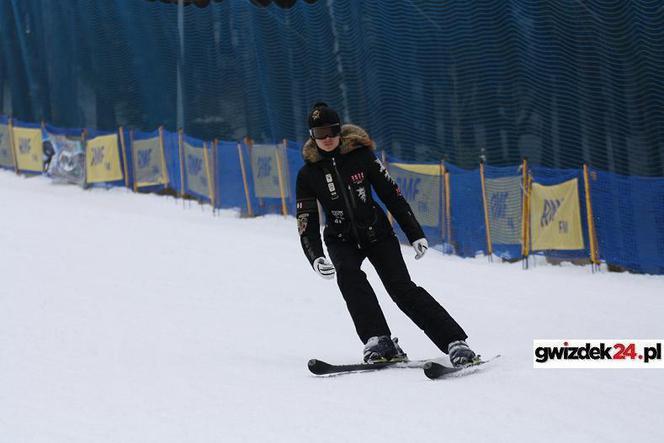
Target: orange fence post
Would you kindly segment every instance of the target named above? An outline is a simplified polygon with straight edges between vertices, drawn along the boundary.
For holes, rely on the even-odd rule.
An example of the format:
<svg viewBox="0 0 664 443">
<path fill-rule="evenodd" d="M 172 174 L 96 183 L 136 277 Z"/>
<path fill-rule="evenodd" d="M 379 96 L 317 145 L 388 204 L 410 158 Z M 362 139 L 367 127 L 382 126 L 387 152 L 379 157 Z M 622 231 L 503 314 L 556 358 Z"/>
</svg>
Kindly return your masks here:
<svg viewBox="0 0 664 443">
<path fill-rule="evenodd" d="M 158 127 L 159 135 L 159 141 L 161 153 L 162 180 L 164 181 L 164 189 L 166 189 L 170 183 L 170 177 L 169 177 L 165 159 L 165 152 L 163 130 L 163 126 Z"/>
<path fill-rule="evenodd" d="M 524 158 L 522 165 L 522 256 L 524 260 L 523 266 L 526 270 L 528 267 L 529 245 L 530 238 L 529 234 L 530 230 L 529 223 L 530 212 L 529 203 L 529 186 L 528 163 L 527 158 Z"/>
<path fill-rule="evenodd" d="M 178 131 L 178 151 L 180 163 L 180 176 L 181 180 L 180 193 L 180 197 L 184 199 L 185 190 L 185 186 L 184 179 L 185 181 L 184 161 L 183 130 L 180 128 Z"/>
<path fill-rule="evenodd" d="M 10 141 L 9 139 L 10 148 L 10 152 L 15 173 L 18 175 L 19 174 L 18 167 L 16 150 L 14 137 L 13 130 L 13 120 L 14 119 L 10 118 L 8 124 L 9 133 Z"/>
<path fill-rule="evenodd" d="M 593 273 L 597 267 L 598 271 L 600 265 L 598 247 L 592 207 L 590 182 L 589 177 L 589 169 L 586 163 L 583 167 L 584 179 L 585 196 L 587 221 L 588 227 L 588 233 L 590 244 L 590 253 L 591 265 Z"/>
<path fill-rule="evenodd" d="M 126 148 L 124 134 L 124 130 L 121 125 L 118 129 L 118 133 L 120 141 L 120 146 L 122 155 L 123 163 L 123 169 L 125 185 L 126 188 L 129 188 L 129 181 L 128 168 L 126 152 Z"/>
<path fill-rule="evenodd" d="M 240 145 L 239 142 L 237 146 L 239 157 L 242 177 L 247 205 L 248 216 L 250 217 L 254 215 L 253 214 L 250 196 L 247 179 L 246 170 L 245 166 L 241 143 Z"/>
<path fill-rule="evenodd" d="M 282 215 L 286 216 L 288 214 L 285 196 L 284 183 L 282 167 L 283 167 L 280 157 L 281 155 L 280 145 L 277 145 L 276 152 L 277 169 L 278 175 L 279 191 L 280 189 Z M 285 138 L 283 142 L 285 151 L 286 143 Z"/>
<path fill-rule="evenodd" d="M 492 250 L 491 229 L 489 215 L 489 211 L 486 192 L 484 161 L 482 160 L 480 163 L 480 170 L 481 184 L 483 205 L 486 236 L 487 248 L 487 254 L 489 258 L 489 261 L 492 261 L 492 256 L 493 252 Z"/>
</svg>

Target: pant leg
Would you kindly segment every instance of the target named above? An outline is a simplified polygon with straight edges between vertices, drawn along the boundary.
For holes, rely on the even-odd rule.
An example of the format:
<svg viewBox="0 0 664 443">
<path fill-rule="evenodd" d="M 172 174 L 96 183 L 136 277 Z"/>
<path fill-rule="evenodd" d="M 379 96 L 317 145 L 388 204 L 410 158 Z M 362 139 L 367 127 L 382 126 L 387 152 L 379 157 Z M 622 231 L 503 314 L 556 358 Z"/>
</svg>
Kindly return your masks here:
<svg viewBox="0 0 664 443">
<path fill-rule="evenodd" d="M 461 327 L 441 305 L 424 289 L 412 282 L 403 258 L 397 237 L 393 236 L 376 244 L 368 252 L 368 257 L 375 268 L 388 293 L 398 306 L 443 352 L 447 353 L 448 344 L 453 341 L 466 339 L 467 335 Z"/>
<path fill-rule="evenodd" d="M 366 256 L 363 252 L 348 244 L 342 243 L 331 243 L 327 245 L 330 258 L 336 269 L 337 282 L 347 306 L 358 335 L 362 342 L 366 344 L 370 337 L 385 335 L 391 336 L 391 333 L 379 304 L 375 293 L 367 280 L 366 275 L 361 269 L 361 265 Z"/>
</svg>

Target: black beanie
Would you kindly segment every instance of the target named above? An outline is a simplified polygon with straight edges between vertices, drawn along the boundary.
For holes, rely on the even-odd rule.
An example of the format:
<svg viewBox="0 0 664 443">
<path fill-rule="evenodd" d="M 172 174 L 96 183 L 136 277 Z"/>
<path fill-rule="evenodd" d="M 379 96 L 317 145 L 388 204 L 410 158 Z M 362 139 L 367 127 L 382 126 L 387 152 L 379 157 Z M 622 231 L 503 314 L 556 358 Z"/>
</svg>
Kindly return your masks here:
<svg viewBox="0 0 664 443">
<path fill-rule="evenodd" d="M 330 125 L 340 124 L 340 120 L 338 115 L 336 111 L 328 106 L 326 103 L 320 102 L 314 105 L 312 110 L 308 118 L 308 124 L 310 129 L 315 127 L 332 126 Z"/>
</svg>

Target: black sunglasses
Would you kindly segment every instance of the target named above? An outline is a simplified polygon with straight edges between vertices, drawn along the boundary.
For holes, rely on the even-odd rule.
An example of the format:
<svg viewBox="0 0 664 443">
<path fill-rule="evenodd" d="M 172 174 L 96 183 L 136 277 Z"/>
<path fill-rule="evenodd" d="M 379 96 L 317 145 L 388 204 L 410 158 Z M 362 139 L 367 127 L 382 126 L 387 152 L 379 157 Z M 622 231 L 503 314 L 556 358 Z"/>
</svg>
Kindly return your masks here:
<svg viewBox="0 0 664 443">
<path fill-rule="evenodd" d="M 333 124 L 335 125 L 320 127 L 315 127 L 310 129 L 310 134 L 314 139 L 318 139 L 320 140 L 324 139 L 328 137 L 335 137 L 340 135 L 341 129 L 340 124 Z"/>
</svg>

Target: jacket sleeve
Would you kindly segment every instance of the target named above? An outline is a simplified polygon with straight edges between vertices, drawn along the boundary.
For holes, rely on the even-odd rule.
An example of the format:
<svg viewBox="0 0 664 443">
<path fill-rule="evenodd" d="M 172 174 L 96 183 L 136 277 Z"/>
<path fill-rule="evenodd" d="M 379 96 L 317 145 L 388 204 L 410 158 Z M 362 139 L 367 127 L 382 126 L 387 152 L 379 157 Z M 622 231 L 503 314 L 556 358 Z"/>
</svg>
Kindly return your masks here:
<svg viewBox="0 0 664 443">
<path fill-rule="evenodd" d="M 389 174 L 386 168 L 380 160 L 376 157 L 372 151 L 367 150 L 367 169 L 369 179 L 379 197 L 396 220 L 403 231 L 406 235 L 410 243 L 425 237 L 423 230 L 414 215 L 409 204 L 402 195 L 398 185 Z"/>
<path fill-rule="evenodd" d="M 296 183 L 296 213 L 298 230 L 303 250 L 307 258 L 312 266 L 315 259 L 324 255 L 321 239 L 317 201 L 316 196 L 308 181 L 305 167 L 299 171 Z"/>
</svg>

